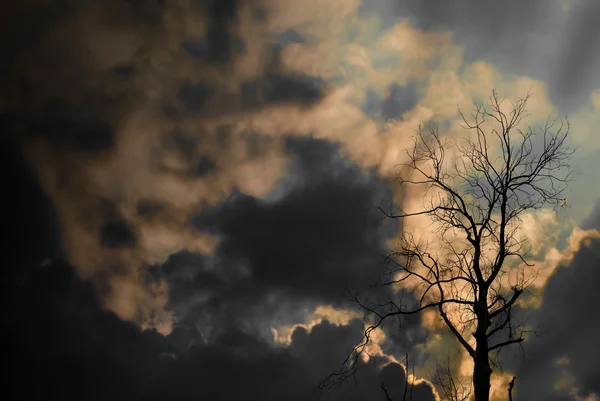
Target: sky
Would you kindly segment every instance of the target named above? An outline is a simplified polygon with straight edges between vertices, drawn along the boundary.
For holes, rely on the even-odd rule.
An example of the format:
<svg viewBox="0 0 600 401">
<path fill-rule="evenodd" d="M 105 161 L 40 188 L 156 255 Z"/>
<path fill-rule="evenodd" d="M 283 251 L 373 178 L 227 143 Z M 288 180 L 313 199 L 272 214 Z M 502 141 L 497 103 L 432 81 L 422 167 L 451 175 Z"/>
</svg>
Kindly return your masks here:
<svg viewBox="0 0 600 401">
<path fill-rule="evenodd" d="M 393 399 L 401 399 L 406 377 L 413 381 L 413 401 L 440 400 L 431 378 L 436 362 L 451 359 L 455 373 L 469 379 L 470 367 L 458 344 L 432 315 L 410 316 L 374 332 L 370 362 L 361 360 L 357 381 L 320 394 L 313 391 L 320 381 L 339 367 L 368 324 L 347 294 L 366 290 L 380 276 L 382 263 L 403 230 L 432 236 L 425 224 L 383 219 L 377 205 L 419 206 L 422 195 L 401 189 L 396 178 L 420 123 L 437 121 L 447 138 L 464 138 L 457 109 L 472 110 L 474 102 L 487 99 L 494 88 L 511 99 L 530 93 L 528 125 L 542 124 L 549 116 L 569 117 L 575 179 L 568 187 L 568 208 L 535 210 L 524 216 L 523 234 L 532 246 L 531 260 L 540 269 L 528 300 L 517 312 L 541 333 L 499 356 L 504 370 L 493 373 L 492 400 L 504 400 L 507 383 L 516 374 L 514 400 L 593 401 L 600 399 L 598 292 L 600 253 L 600 183 L 598 167 L 600 112 L 600 23 L 600 2 L 593 0 L 422 1 L 406 0 L 109 0 L 24 0 L 3 6 L 0 15 L 0 109 L 4 242 L 5 370 L 11 400 L 58 396 L 66 400 L 176 400 L 209 399 L 229 400 L 384 399 L 383 382 Z M 395 295 L 377 288 L 381 296 Z"/>
</svg>

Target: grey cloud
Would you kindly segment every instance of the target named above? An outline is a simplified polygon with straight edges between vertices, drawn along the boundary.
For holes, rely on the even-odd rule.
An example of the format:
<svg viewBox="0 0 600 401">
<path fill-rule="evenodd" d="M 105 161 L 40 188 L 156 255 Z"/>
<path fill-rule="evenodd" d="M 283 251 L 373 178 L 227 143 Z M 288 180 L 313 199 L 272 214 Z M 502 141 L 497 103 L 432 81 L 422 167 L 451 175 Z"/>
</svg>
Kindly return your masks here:
<svg viewBox="0 0 600 401">
<path fill-rule="evenodd" d="M 304 328 L 297 328 L 292 335 L 292 342 L 289 347 L 289 352 L 302 361 L 304 365 L 312 370 L 313 380 L 318 381 L 332 372 L 332 369 L 339 368 L 340 362 L 346 358 L 356 341 L 356 337 L 362 333 L 363 325 L 360 320 L 353 320 L 346 326 L 337 326 L 325 321 L 315 326 L 309 334 Z M 376 399 L 386 399 L 381 389 L 382 382 L 393 400 L 402 399 L 406 382 L 406 377 L 404 369 L 396 363 L 391 363 L 383 367 L 377 363 L 382 363 L 375 358 L 367 363 L 360 363 L 357 371 L 356 382 L 344 382 L 340 389 L 330 389 L 328 395 L 345 399 L 367 400 Z M 434 399 L 431 387 L 423 383 L 413 386 L 412 391 L 412 399 L 422 401 Z"/>
<path fill-rule="evenodd" d="M 207 16 L 207 29 L 206 36 L 199 38 L 189 38 L 182 41 L 181 46 L 190 56 L 197 60 L 217 64 L 223 64 L 232 61 L 234 57 L 244 51 L 244 45 L 242 40 L 236 34 L 233 27 L 236 20 L 240 5 L 238 0 L 211 0 L 191 5 L 195 9 L 197 9 Z"/>
<path fill-rule="evenodd" d="M 339 147 L 324 141 L 309 139 L 289 139 L 287 151 L 292 158 L 289 174 L 265 201 L 242 194 L 234 195 L 215 208 L 201 211 L 190 223 L 200 230 L 212 232 L 222 239 L 212 258 L 186 251 L 171 255 L 164 265 L 151 267 L 153 279 L 166 278 L 170 291 L 169 307 L 185 324 L 198 325 L 208 339 L 231 327 L 241 327 L 270 337 L 269 327 L 296 323 L 305 319 L 312 308 L 322 303 L 346 304 L 348 290 L 362 289 L 364 285 L 376 279 L 385 250 L 384 240 L 394 233 L 394 225 L 379 222 L 381 216 L 374 206 L 390 195 L 388 185 L 373 173 L 365 172 L 341 156 Z M 152 213 L 152 204 L 144 208 Z"/>
<path fill-rule="evenodd" d="M 290 102 L 297 102 L 301 104 L 310 104 L 314 103 L 323 97 L 325 84 L 324 80 L 318 77 L 295 75 L 271 74 L 268 74 L 255 81 L 243 83 L 241 88 L 243 103 L 249 107 L 264 106 L 270 104 Z"/>
<path fill-rule="evenodd" d="M 18 142 L 4 136 L 0 140 L 0 171 L 1 179 L 5 189 L 2 193 L 2 203 L 4 207 L 2 228 L 5 234 L 5 239 L 3 245 L 7 251 L 4 256 L 4 267 L 2 271 L 4 285 L 11 285 L 19 281 L 21 276 L 27 272 L 31 265 L 39 263 L 48 257 L 55 257 L 60 256 L 62 252 L 59 241 L 60 233 L 58 220 L 56 216 L 54 207 L 44 192 L 36 176 L 22 155 L 22 148 Z M 9 296 L 10 290 L 2 293 Z"/>
<path fill-rule="evenodd" d="M 289 139 L 287 149 L 293 161 L 287 176 L 265 201 L 241 194 L 236 194 L 215 208 L 201 211 L 191 222 L 198 230 L 211 232 L 221 239 L 213 257 L 185 251 L 171 255 L 165 263 L 150 268 L 150 280 L 166 279 L 169 289 L 168 309 L 173 312 L 181 324 L 199 331 L 210 341 L 225 331 L 235 327 L 263 338 L 271 338 L 270 328 L 304 322 L 316 306 L 324 304 L 353 308 L 357 306 L 348 297 L 357 293 L 372 300 L 384 300 L 389 295 L 387 288 L 369 288 L 379 277 L 386 252 L 385 241 L 396 232 L 395 221 L 384 220 L 375 206 L 391 197 L 387 183 L 372 172 L 366 172 L 342 156 L 339 147 L 323 140 L 307 139 Z M 389 353 L 401 357 L 407 352 L 417 353 L 417 346 L 427 341 L 428 333 L 421 325 L 421 316 L 411 316 L 402 320 L 401 330 L 397 324 L 388 324 L 383 327 L 390 340 L 381 346 Z M 406 293 L 402 300 L 409 308 L 416 300 Z M 157 206 L 141 205 L 150 215 Z M 183 346 L 189 346 L 193 341 L 188 338 Z"/>
<path fill-rule="evenodd" d="M 51 26 L 65 16 L 68 11 L 68 1 L 60 1 L 54 2 L 51 7 L 48 3 L 33 0 L 35 1 L 25 1 L 5 6 L 4 11 L 7 18 L 3 18 L 2 34 L 0 37 L 0 70 L 0 74 L 8 73 L 15 67 L 13 64 L 18 55 L 25 49 L 38 45 L 40 41 Z"/>
<path fill-rule="evenodd" d="M 600 376 L 597 362 L 600 357 L 597 341 L 600 336 L 600 322 L 596 317 L 596 306 L 600 301 L 596 286 L 600 279 L 598 268 L 600 264 L 600 241 L 594 240 L 587 246 L 582 247 L 570 265 L 559 268 L 550 279 L 544 291 L 543 302 L 539 310 L 531 312 L 528 323 L 542 330 L 540 336 L 533 337 L 525 346 L 526 355 L 506 355 L 506 363 L 518 376 L 517 400 L 537 399 L 544 400 L 552 400 L 569 395 L 561 394 L 554 390 L 554 385 L 564 372 L 573 376 L 575 380 L 574 385 L 579 388 L 582 398 L 592 393 L 600 394 Z M 586 228 L 600 229 L 600 221 L 595 214 L 586 222 Z M 565 366 L 558 366 L 555 361 L 564 357 L 569 358 L 569 364 Z"/>
<path fill-rule="evenodd" d="M 103 217 L 104 219 L 100 229 L 100 240 L 102 245 L 109 248 L 124 247 L 135 247 L 136 241 L 136 235 L 133 228 L 129 222 L 121 216 L 115 205 L 106 200 L 102 202 Z"/>
<path fill-rule="evenodd" d="M 519 0 L 497 2 L 492 0 L 464 0 L 445 2 L 404 0 L 400 1 L 380 0 L 363 0 L 360 12 L 366 15 L 375 14 L 382 18 L 384 26 L 390 26 L 400 18 L 407 18 L 418 27 L 427 31 L 452 30 L 454 39 L 457 43 L 465 46 L 465 57 L 467 61 L 484 60 L 491 62 L 505 72 L 529 76 L 549 82 L 549 92 L 553 101 L 564 111 L 572 111 L 578 108 L 582 102 L 587 102 L 590 88 L 600 87 L 600 76 L 594 72 L 600 70 L 600 54 L 593 50 L 600 37 L 600 26 L 595 22 L 600 11 L 600 2 L 582 0 L 571 2 L 573 8 L 565 13 L 561 8 L 560 0 L 537 0 L 524 2 Z"/>
<path fill-rule="evenodd" d="M 364 175 L 357 166 L 343 166 L 343 158 L 335 159 L 338 148 L 325 142 L 309 140 L 295 140 L 290 142 L 290 151 L 296 158 L 297 175 L 291 172 L 290 183 L 283 182 L 281 186 L 287 189 L 282 197 L 274 201 L 264 201 L 240 194 L 220 206 L 212 213 L 203 212 L 194 219 L 194 225 L 202 230 L 213 230 L 224 238 L 216 253 L 227 263 L 244 264 L 251 270 L 251 279 L 259 284 L 284 289 L 293 293 L 314 294 L 327 299 L 348 284 L 355 285 L 365 281 L 384 251 L 383 242 L 387 233 L 378 226 L 378 214 L 373 206 L 387 194 L 378 191 L 385 190 L 385 185 L 374 176 Z"/>
<path fill-rule="evenodd" d="M 362 109 L 366 114 L 374 118 L 378 118 L 386 121 L 392 119 L 401 119 L 403 114 L 413 108 L 417 103 L 419 99 L 414 87 L 406 85 L 404 86 L 393 83 L 388 87 L 389 93 L 383 100 L 375 91 L 366 90 L 366 98 L 364 103 Z"/>
<path fill-rule="evenodd" d="M 394 119 L 392 118 L 400 119 L 405 112 L 413 108 L 418 101 L 418 98 L 414 87 L 406 86 L 401 86 L 393 83 L 389 88 L 390 93 L 382 103 L 382 114 L 384 119 Z"/>
<path fill-rule="evenodd" d="M 564 51 L 560 55 L 561 63 L 556 59 L 557 69 L 550 77 L 550 82 L 556 82 L 555 98 L 564 97 L 568 99 L 576 98 L 581 93 L 587 95 L 590 88 L 595 89 L 600 87 L 600 76 L 598 72 L 600 68 L 600 53 L 595 49 L 600 41 L 600 30 L 597 15 L 600 15 L 600 2 L 585 2 L 584 6 L 579 5 L 569 15 L 564 39 L 562 41 Z"/>
<path fill-rule="evenodd" d="M 164 11 L 167 0 L 147 0 L 143 1 L 133 0 L 123 0 L 124 3 L 132 8 L 134 14 L 138 19 L 140 21 L 147 23 L 154 24 L 159 23 L 162 17 L 162 14 Z"/>
<path fill-rule="evenodd" d="M 154 201 L 143 199 L 138 204 L 136 208 L 136 215 L 145 219 L 150 220 L 157 215 L 160 211 L 164 210 L 164 205 Z"/>
<path fill-rule="evenodd" d="M 187 82 L 181 84 L 178 94 L 179 99 L 181 100 L 188 111 L 195 113 L 201 113 L 203 110 L 205 105 L 210 98 L 213 92 L 213 88 L 203 83 L 194 84 Z"/>
<path fill-rule="evenodd" d="M 59 197 L 68 197 L 77 205 L 84 197 L 92 212 L 106 220 L 98 235 L 98 242 L 107 247 L 136 247 L 135 228 L 120 216 L 107 217 L 99 199 L 93 199 L 87 188 L 74 187 L 74 181 L 84 186 L 87 181 L 84 170 L 64 168 L 74 159 L 80 165 L 86 163 L 87 157 L 96 158 L 98 154 L 111 152 L 127 130 L 122 128 L 133 108 L 153 107 L 141 82 L 153 74 L 149 60 L 166 26 L 162 19 L 164 11 L 175 4 L 159 0 L 139 1 L 121 0 L 95 10 L 92 2 L 61 2 L 52 13 L 44 6 L 45 2 L 32 0 L 20 5 L 12 5 L 6 9 L 6 20 L 12 22 L 4 27 L 16 40 L 2 40 L 0 51 L 7 57 L 2 57 L 0 127 L 5 135 L 17 144 L 45 142 L 51 146 L 46 160 L 33 160 L 39 170 L 59 170 L 64 187 Z M 281 69 L 273 51 L 273 64 L 263 76 L 248 82 L 241 89 L 242 94 L 223 93 L 225 89 L 191 78 L 177 77 L 170 94 L 162 93 L 159 102 L 170 112 L 164 116 L 157 110 L 157 119 L 169 126 L 176 126 L 190 116 L 214 116 L 284 102 L 306 105 L 318 102 L 324 94 L 324 82 L 318 78 L 289 74 Z M 233 43 L 239 3 L 235 1 L 215 1 L 193 4 L 191 11 L 201 14 L 198 18 L 206 17 L 209 27 L 206 37 L 202 39 L 209 50 L 198 63 L 199 68 L 228 61 L 237 52 L 222 48 L 223 43 Z M 143 44 L 132 53 L 132 59 L 106 65 L 98 63 L 92 51 L 95 44 L 85 41 L 96 33 L 95 28 L 102 34 L 123 32 L 140 36 Z M 192 179 L 218 170 L 214 155 L 198 154 L 195 141 L 190 133 L 175 134 L 171 137 L 192 166 L 185 173 Z M 138 209 L 139 214 L 149 216 L 166 207 L 147 200 Z M 97 27 L 92 17 L 90 32 L 82 28 L 89 25 L 84 19 L 90 13 L 101 14 Z M 225 154 L 229 149 L 224 146 L 217 150 Z M 245 138 L 249 143 L 257 143 L 254 138 Z M 110 194 L 99 194 L 109 199 Z"/>
<path fill-rule="evenodd" d="M 277 43 L 284 46 L 284 45 L 296 43 L 304 43 L 305 39 L 297 30 L 289 29 L 285 31 L 280 33 L 277 38 Z"/>
<path fill-rule="evenodd" d="M 185 134 L 182 130 L 174 130 L 167 138 L 165 145 L 166 148 L 174 148 L 178 154 L 182 157 L 189 166 L 188 170 L 185 174 L 191 175 L 193 177 L 199 177 L 214 171 L 218 168 L 215 163 L 209 156 L 199 153 L 197 147 L 204 140 L 202 133 L 195 136 Z M 225 127 L 217 135 L 227 136 L 227 131 Z M 154 204 L 154 210 L 158 206 Z M 148 206 L 146 202 L 142 202 Z"/>
<path fill-rule="evenodd" d="M 154 267 L 150 273 L 158 277 L 164 277 L 168 280 L 170 291 L 169 303 L 174 306 L 188 301 L 193 298 L 195 292 L 200 292 L 208 289 L 217 290 L 226 284 L 223 278 L 216 272 L 208 270 L 207 265 L 209 262 L 208 257 L 198 253 L 187 251 L 180 251 L 182 252 L 170 255 L 166 262 L 159 267 Z"/>
<path fill-rule="evenodd" d="M 585 229 L 599 229 L 600 215 L 600 199 L 598 200 L 597 200 L 590 215 L 582 224 L 582 228 Z"/>
<path fill-rule="evenodd" d="M 237 37 L 232 37 L 227 39 L 228 43 L 227 48 L 224 50 L 216 48 L 214 44 L 212 46 L 209 38 L 203 38 L 195 40 L 186 40 L 182 42 L 182 47 L 188 52 L 190 56 L 197 60 L 210 61 L 215 58 L 220 62 L 230 61 L 234 54 L 242 53 L 244 50 L 243 42 Z"/>
<path fill-rule="evenodd" d="M 80 281 L 71 267 L 60 261 L 31 270 L 18 288 L 13 288 L 13 307 L 7 312 L 11 323 L 6 334 L 12 346 L 5 355 L 5 363 L 12 368 L 7 371 L 9 386 L 5 387 L 11 399 L 37 399 L 60 395 L 64 399 L 126 399 L 137 393 L 147 378 L 152 376 L 159 367 L 156 363 L 159 354 L 168 348 L 160 334 L 150 331 L 142 333 L 133 323 L 123 322 L 114 315 L 102 309 L 91 284 Z"/>
<path fill-rule="evenodd" d="M 299 327 L 292 336 L 292 342 L 288 348 L 273 349 L 263 342 L 240 331 L 232 330 L 220 336 L 213 346 L 197 348 L 175 365 L 168 376 L 149 391 L 145 400 L 174 399 L 188 399 L 193 396 L 231 400 L 248 398 L 270 400 L 288 399 L 295 400 L 321 399 L 326 400 L 344 399 L 369 401 L 382 399 L 383 394 L 379 385 L 383 380 L 393 395 L 401 394 L 404 388 L 404 370 L 394 363 L 382 369 L 374 364 L 361 364 L 357 374 L 358 387 L 354 387 L 353 383 L 347 381 L 340 389 L 315 393 L 316 386 L 323 377 L 338 367 L 354 343 L 354 339 L 362 330 L 361 321 L 354 321 L 346 326 L 337 326 L 324 321 L 314 327 L 310 333 Z M 432 389 L 422 383 L 413 389 L 413 400 L 421 401 L 434 400 Z M 196 372 L 195 377 L 200 380 L 207 371 L 223 381 L 207 381 L 198 386 L 190 372 Z"/>
<path fill-rule="evenodd" d="M 34 116 L 28 113 L 7 113 L 2 116 L 5 134 L 18 138 L 41 138 L 61 147 L 94 153 L 110 149 L 114 143 L 115 131 L 113 125 L 102 116 L 102 112 L 92 106 L 84 105 L 74 106 L 55 100 L 54 104 L 45 111 Z"/>
<path fill-rule="evenodd" d="M 112 61 L 105 65 L 98 61 L 94 52 L 95 44 L 86 42 L 89 32 L 79 32 L 92 3 L 64 1 L 53 13 L 43 7 L 41 2 L 32 0 L 29 7 L 14 6 L 8 9 L 7 20 L 14 22 L 6 26 L 8 37 L 14 38 L 1 43 L 2 61 L 2 114 L 14 136 L 44 138 L 58 147 L 68 147 L 80 151 L 108 151 L 115 143 L 115 127 L 138 99 L 146 99 L 146 88 L 138 87 L 152 71 L 150 57 L 166 26 L 162 18 L 166 7 L 177 8 L 174 4 L 159 0 L 145 2 L 122 0 L 94 12 L 103 14 L 103 21 L 112 21 L 110 26 L 99 25 L 95 28 L 116 34 L 122 30 L 142 38 L 142 44 L 131 55 L 131 59 Z M 324 83 L 316 77 L 307 77 L 289 74 L 281 69 L 276 49 L 270 49 L 272 61 L 263 76 L 243 84 L 240 89 L 241 95 L 227 92 L 210 82 L 182 77 L 172 95 L 161 93 L 164 113 L 180 120 L 191 114 L 203 114 L 209 112 L 211 116 L 282 102 L 297 102 L 304 105 L 317 102 L 324 95 Z M 232 61 L 244 51 L 244 38 L 238 37 L 236 31 L 237 15 L 240 4 L 235 0 L 204 2 L 191 5 L 190 12 L 196 13 L 198 18 L 205 18 L 209 29 L 204 37 L 183 39 L 182 50 L 198 61 L 199 70 Z M 264 43 L 269 50 L 273 43 Z M 175 50 L 170 50 L 177 56 L 181 55 Z M 258 18 L 255 23 L 264 24 Z"/>
<path fill-rule="evenodd" d="M 5 63 L 0 77 L 3 87 L 1 94 L 3 101 L 1 112 L 13 121 L 11 134 L 20 138 L 42 138 L 58 146 L 89 152 L 105 151 L 114 145 L 114 123 L 122 114 L 125 103 L 132 93 L 132 84 L 129 79 L 135 70 L 129 65 L 112 66 L 105 70 L 100 70 L 93 65 L 93 58 L 81 41 L 82 36 L 77 31 L 74 22 L 89 3 L 81 2 L 60 1 L 49 10 L 43 2 L 33 0 L 7 9 L 7 20 L 11 21 L 7 38 L 0 51 L 8 57 L 1 57 Z M 132 21 L 132 10 L 118 8 L 120 2 L 104 10 L 107 14 L 118 13 L 122 21 Z"/>
<path fill-rule="evenodd" d="M 315 104 L 323 98 L 328 88 L 328 82 L 317 76 L 311 76 L 288 72 L 282 67 L 280 58 L 282 47 L 288 44 L 302 42 L 303 38 L 295 30 L 289 30 L 273 36 L 273 41 L 265 42 L 267 62 L 264 73 L 259 76 L 240 83 L 239 90 L 234 93 L 226 91 L 222 88 L 212 86 L 212 82 L 200 82 L 196 83 L 182 82 L 177 93 L 179 100 L 183 103 L 185 111 L 200 114 L 214 115 L 243 110 L 250 110 L 271 105 L 284 103 L 297 104 L 303 106 Z M 200 39 L 184 41 L 183 47 L 193 58 L 206 61 L 210 37 Z M 230 56 L 223 58 L 220 62 L 228 60 L 236 54 L 243 52 L 243 40 L 234 37 L 230 40 L 232 49 L 236 49 Z M 168 112 L 179 119 L 185 115 L 177 112 L 177 108 L 171 105 Z"/>
<path fill-rule="evenodd" d="M 215 164 L 209 159 L 206 157 L 201 157 L 198 161 L 195 168 L 195 173 L 197 176 L 201 176 L 211 171 L 215 168 Z"/>
<path fill-rule="evenodd" d="M 400 394 L 404 387 L 404 371 L 397 365 L 389 365 L 383 369 L 373 363 L 360 365 L 357 376 L 360 385 L 357 389 L 349 381 L 337 391 L 315 393 L 316 386 L 324 376 L 338 368 L 362 330 L 362 321 L 355 320 L 342 327 L 325 321 L 315 326 L 310 333 L 301 328 L 295 330 L 290 347 L 275 347 L 261 339 L 235 328 L 223 332 L 208 344 L 200 339 L 184 350 L 176 345 L 184 338 L 193 338 L 195 334 L 178 329 L 166 338 L 153 330 L 142 331 L 132 323 L 123 321 L 101 307 L 92 285 L 80 280 L 68 264 L 56 259 L 52 264 L 32 269 L 13 300 L 15 307 L 7 311 L 12 323 L 5 332 L 11 344 L 4 361 L 11 368 L 6 374 L 7 384 L 4 388 L 12 399 L 35 399 L 59 396 L 66 400 L 84 399 L 95 400 L 187 400 L 197 398 L 231 400 L 255 399 L 272 400 L 307 400 L 318 397 L 323 400 L 344 399 L 366 401 L 382 399 L 380 383 L 384 381 L 391 394 Z M 431 388 L 422 383 L 413 389 L 413 400 L 425 401 L 434 400 Z"/>
<path fill-rule="evenodd" d="M 209 23 L 207 37 L 207 44 L 208 56 L 212 59 L 218 62 L 228 61 L 236 50 L 241 50 L 236 39 L 232 34 L 231 29 L 231 24 L 236 17 L 238 6 L 239 8 L 238 0 L 214 0 L 208 7 Z"/>
</svg>

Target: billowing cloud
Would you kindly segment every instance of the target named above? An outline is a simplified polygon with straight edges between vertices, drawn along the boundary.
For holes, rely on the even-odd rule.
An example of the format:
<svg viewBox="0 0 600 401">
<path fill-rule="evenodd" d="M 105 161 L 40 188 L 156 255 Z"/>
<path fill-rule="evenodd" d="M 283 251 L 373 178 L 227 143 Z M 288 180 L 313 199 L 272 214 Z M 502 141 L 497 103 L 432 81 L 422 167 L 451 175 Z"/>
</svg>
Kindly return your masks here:
<svg viewBox="0 0 600 401">
<path fill-rule="evenodd" d="M 201 232 L 206 232 L 219 240 L 211 256 L 187 251 L 171 255 L 163 266 L 155 268 L 156 278 L 166 278 L 170 293 L 170 305 L 181 319 L 198 319 L 205 333 L 225 327 L 254 325 L 270 336 L 269 328 L 298 323 L 315 307 L 321 304 L 344 305 L 351 292 L 361 290 L 364 283 L 374 282 L 378 275 L 381 258 L 385 253 L 385 239 L 393 234 L 395 227 L 380 220 L 373 205 L 390 195 L 389 186 L 372 173 L 365 172 L 342 157 L 338 147 L 327 142 L 310 139 L 292 139 L 287 142 L 287 150 L 292 161 L 287 176 L 278 189 L 265 199 L 237 193 L 214 208 L 202 209 L 191 219 L 191 225 Z M 200 316 L 210 316 L 209 322 Z"/>
<path fill-rule="evenodd" d="M 569 112 L 575 110 L 587 101 L 589 84 L 597 88 L 600 84 L 596 73 L 600 62 L 598 54 L 591 49 L 591 38 L 598 38 L 600 34 L 592 16 L 598 13 L 598 4 L 592 1 L 580 0 L 538 0 L 525 3 L 515 0 L 499 3 L 471 0 L 460 0 L 456 2 L 440 4 L 429 2 L 374 0 L 364 0 L 360 10 L 363 15 L 376 15 L 388 26 L 395 24 L 398 18 L 408 18 L 416 27 L 428 31 L 451 30 L 455 42 L 463 47 L 466 60 L 470 62 L 478 60 L 488 61 L 504 71 L 510 71 L 552 83 L 550 96 L 554 103 Z"/>
<path fill-rule="evenodd" d="M 114 314 L 103 309 L 92 285 L 79 279 L 72 267 L 62 261 L 57 261 L 31 270 L 19 286 L 19 293 L 12 300 L 15 306 L 8 314 L 11 324 L 6 333 L 12 344 L 5 360 L 11 367 L 7 375 L 10 380 L 9 395 L 15 399 L 39 398 L 52 394 L 61 394 L 64 399 L 95 399 L 186 400 L 192 397 L 206 397 L 231 400 L 247 398 L 273 400 L 281 399 L 304 400 L 320 394 L 314 392 L 322 378 L 338 367 L 363 331 L 362 321 L 354 319 L 341 326 L 323 320 L 309 331 L 299 327 L 293 332 L 289 346 L 276 348 L 263 340 L 235 328 L 223 332 L 208 345 L 199 343 L 184 352 L 179 346 L 176 331 L 166 337 L 153 330 L 142 331 L 131 322 L 123 321 Z M 381 398 L 381 382 L 385 383 L 390 394 L 401 394 L 406 384 L 406 375 L 403 366 L 393 363 L 384 367 L 363 363 L 358 371 L 359 391 L 349 381 L 338 390 L 321 393 L 322 399 L 334 399 L 343 394 L 357 400 L 376 400 Z M 416 383 L 412 389 L 413 399 L 423 401 L 435 400 L 435 391 L 426 383 Z M 37 385 L 22 385 L 34 377 Z"/>
</svg>

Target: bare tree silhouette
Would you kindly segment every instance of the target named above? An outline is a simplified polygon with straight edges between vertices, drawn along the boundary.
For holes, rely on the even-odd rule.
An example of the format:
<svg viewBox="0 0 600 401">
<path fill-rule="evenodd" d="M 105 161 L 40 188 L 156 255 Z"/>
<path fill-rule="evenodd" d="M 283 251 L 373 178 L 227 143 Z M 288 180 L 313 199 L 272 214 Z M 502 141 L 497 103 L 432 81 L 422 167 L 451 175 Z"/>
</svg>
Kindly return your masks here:
<svg viewBox="0 0 600 401">
<path fill-rule="evenodd" d="M 462 377 L 458 377 L 454 372 L 454 370 L 449 356 L 445 362 L 446 363 L 438 363 L 433 377 L 431 381 L 437 388 L 444 400 L 451 401 L 468 401 L 472 391 L 471 383 L 466 383 Z"/>
<path fill-rule="evenodd" d="M 575 150 L 568 145 L 569 127 L 568 120 L 548 118 L 545 124 L 521 128 L 521 124 L 528 115 L 526 108 L 530 95 L 513 101 L 500 97 L 494 90 L 487 103 L 475 103 L 475 110 L 467 115 L 459 110 L 467 137 L 456 140 L 441 136 L 435 123 L 419 129 L 399 179 L 400 185 L 422 190 L 425 201 L 421 209 L 414 211 L 380 209 L 387 218 L 408 219 L 423 216 L 429 218 L 435 233 L 435 240 L 418 238 L 414 233 L 404 229 L 396 250 L 387 257 L 384 269 L 386 281 L 376 284 L 382 286 L 394 286 L 396 296 L 384 302 L 375 302 L 354 295 L 355 300 L 374 320 L 341 369 L 326 379 L 324 383 L 346 379 L 357 369 L 360 356 L 366 351 L 373 331 L 391 318 L 434 310 L 473 360 L 473 394 L 475 401 L 489 401 L 490 381 L 497 352 L 506 346 L 523 343 L 527 332 L 524 321 L 518 321 L 511 313 L 518 300 L 535 279 L 537 273 L 528 259 L 530 250 L 526 238 L 519 234 L 523 213 L 546 207 L 563 206 L 566 198 L 563 193 L 572 177 L 570 159 Z M 403 291 L 412 291 L 418 303 L 412 310 L 401 303 Z"/>
</svg>

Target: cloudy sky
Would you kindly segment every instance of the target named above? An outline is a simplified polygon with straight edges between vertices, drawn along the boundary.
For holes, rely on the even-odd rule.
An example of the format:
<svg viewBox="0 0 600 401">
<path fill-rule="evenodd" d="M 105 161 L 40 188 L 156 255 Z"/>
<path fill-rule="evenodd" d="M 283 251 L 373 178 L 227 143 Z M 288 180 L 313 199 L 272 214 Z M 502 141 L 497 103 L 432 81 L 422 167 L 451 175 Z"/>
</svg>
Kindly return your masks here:
<svg viewBox="0 0 600 401">
<path fill-rule="evenodd" d="M 528 123 L 536 125 L 551 115 L 570 118 L 576 180 L 568 187 L 568 207 L 556 212 L 544 209 L 526 215 L 526 234 L 533 246 L 532 259 L 542 272 L 533 287 L 534 300 L 520 310 L 543 334 L 528 339 L 523 348 L 500 355 L 505 371 L 496 373 L 492 389 L 496 400 L 505 400 L 505 385 L 516 374 L 515 400 L 592 401 L 600 398 L 598 293 L 600 251 L 600 177 L 598 170 L 600 111 L 600 2 L 593 0 L 453 0 L 108 0 L 22 0 L 3 7 L 0 18 L 0 114 L 5 236 L 3 292 L 5 311 L 5 374 L 12 399 L 38 399 L 56 395 L 66 400 L 282 400 L 308 400 L 319 381 L 338 368 L 365 328 L 363 316 L 347 298 L 348 291 L 362 291 L 380 275 L 382 263 L 402 228 L 397 221 L 382 220 L 376 205 L 412 205 L 419 196 L 399 190 L 395 176 L 420 122 L 438 121 L 447 136 L 461 138 L 457 107 L 467 110 L 495 90 L 514 98 L 531 93 Z M 409 353 L 414 401 L 440 399 L 430 382 L 436 362 L 451 359 L 457 374 L 468 374 L 468 365 L 452 337 L 428 317 L 413 316 L 377 331 L 370 352 L 375 363 L 361 364 L 359 384 L 320 394 L 324 399 L 383 400 L 382 381 L 394 399 L 401 399 L 406 375 L 403 359 Z"/>
</svg>

